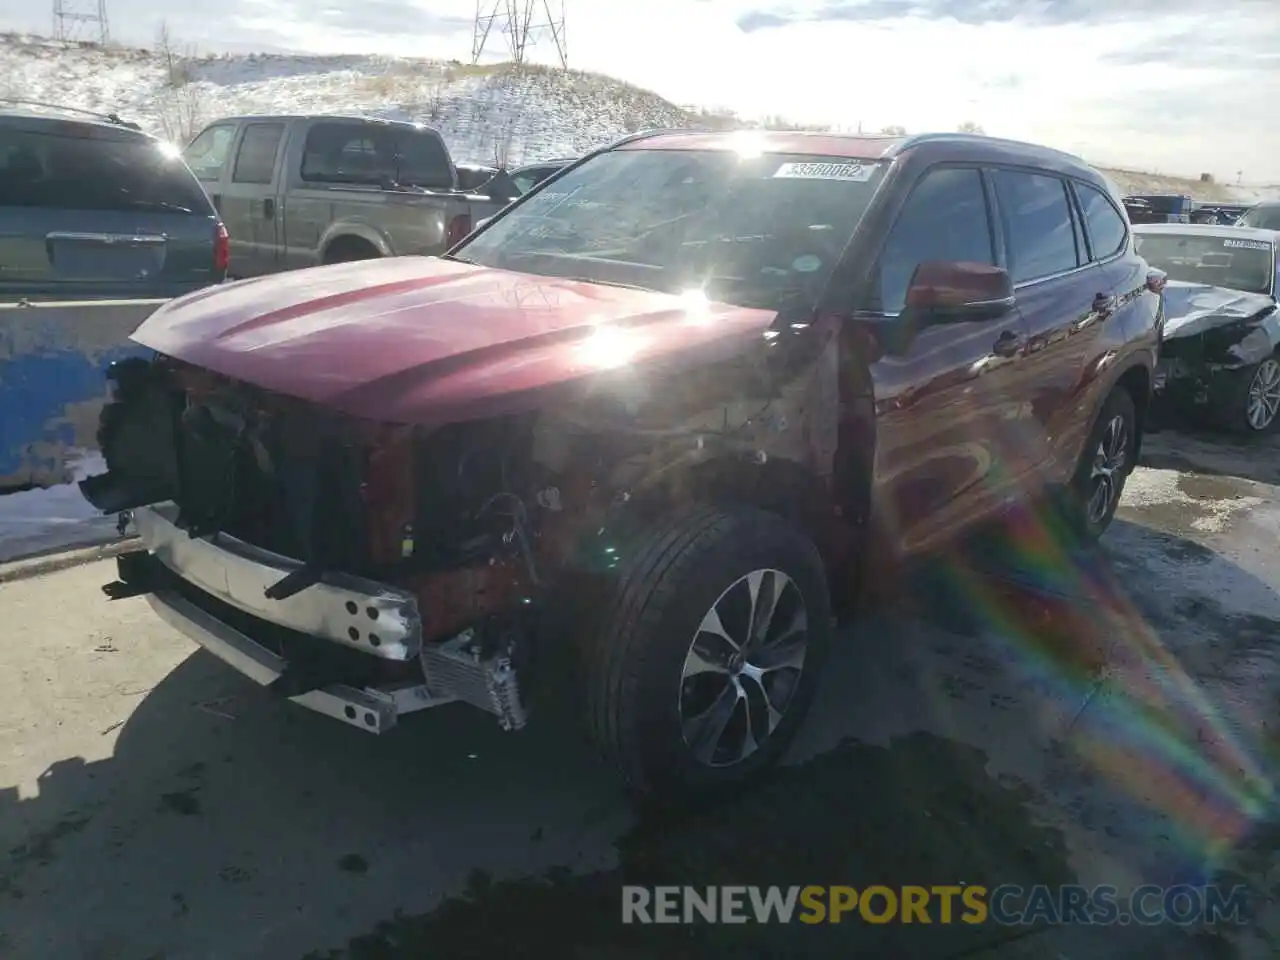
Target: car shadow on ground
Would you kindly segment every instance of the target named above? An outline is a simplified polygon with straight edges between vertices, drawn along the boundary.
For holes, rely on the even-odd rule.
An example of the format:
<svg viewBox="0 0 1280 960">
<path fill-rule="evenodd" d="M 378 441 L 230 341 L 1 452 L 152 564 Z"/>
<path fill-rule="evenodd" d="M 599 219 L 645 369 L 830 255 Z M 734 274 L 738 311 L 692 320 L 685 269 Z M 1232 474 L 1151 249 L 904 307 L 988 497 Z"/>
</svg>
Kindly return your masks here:
<svg viewBox="0 0 1280 960">
<path fill-rule="evenodd" d="M 58 763 L 42 778 L 38 797 L 0 796 L 0 956 L 16 958 L 350 957 L 373 958 L 570 956 L 575 958 L 865 956 L 917 957 L 1000 956 L 998 946 L 1045 935 L 1043 928 L 896 924 L 623 926 L 621 885 L 996 884 L 1123 883 L 1125 870 L 1171 882 L 1204 869 L 1204 842 L 1240 844 L 1259 816 L 1238 791 L 1226 800 L 1212 793 L 1219 744 L 1197 744 L 1198 721 L 1233 705 L 1201 703 L 1203 690 L 1102 689 L 1108 675 L 1174 671 L 1196 646 L 1187 620 L 1212 615 L 1170 612 L 1157 592 L 1169 582 L 1117 581 L 1098 552 L 1051 558 L 1023 532 L 951 553 L 912 575 L 909 610 L 886 606 L 846 626 L 818 702 L 788 765 L 754 791 L 711 809 L 635 819 L 612 779 L 580 740 L 553 726 L 504 735 L 489 718 L 450 707 L 417 718 L 392 736 L 377 738 L 268 699 L 206 655 L 196 653 L 156 686 L 127 721 L 109 760 Z M 1223 939 L 1202 932 L 1103 930 L 1112 956 L 1233 957 Z M 1210 772 L 1198 801 L 1216 805 L 1210 822 L 1150 791 L 1190 790 L 1181 761 L 1199 749 Z M 1277 639 L 1273 620 L 1228 638 L 1237 653 Z M 1200 551 L 1119 522 L 1118 542 Z M 1138 735 L 1135 715 L 1161 726 L 1160 743 Z M 1161 846 L 1159 836 L 1182 830 L 1197 833 L 1185 843 Z M 1142 768 L 1138 786 L 1126 764 Z"/>
</svg>

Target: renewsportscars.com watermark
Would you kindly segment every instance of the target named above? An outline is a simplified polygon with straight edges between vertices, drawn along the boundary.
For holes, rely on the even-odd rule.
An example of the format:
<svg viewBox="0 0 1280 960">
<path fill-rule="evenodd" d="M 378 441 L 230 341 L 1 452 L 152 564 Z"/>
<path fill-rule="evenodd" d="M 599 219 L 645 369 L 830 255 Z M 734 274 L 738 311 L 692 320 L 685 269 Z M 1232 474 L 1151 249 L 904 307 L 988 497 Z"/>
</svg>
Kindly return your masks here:
<svg viewBox="0 0 1280 960">
<path fill-rule="evenodd" d="M 1242 887 L 1144 885 L 1134 888 L 1126 899 L 1115 886 L 1033 886 L 1003 885 L 990 888 L 978 885 L 889 886 L 875 885 L 865 887 L 812 885 L 784 887 L 737 886 L 701 887 L 673 886 L 623 886 L 622 891 L 622 923 L 631 924 L 755 923 L 760 924 L 831 924 L 849 920 L 873 924 L 972 924 L 1027 925 L 1039 923 L 1092 925 L 1241 924 L 1247 922 L 1247 889 Z"/>
</svg>

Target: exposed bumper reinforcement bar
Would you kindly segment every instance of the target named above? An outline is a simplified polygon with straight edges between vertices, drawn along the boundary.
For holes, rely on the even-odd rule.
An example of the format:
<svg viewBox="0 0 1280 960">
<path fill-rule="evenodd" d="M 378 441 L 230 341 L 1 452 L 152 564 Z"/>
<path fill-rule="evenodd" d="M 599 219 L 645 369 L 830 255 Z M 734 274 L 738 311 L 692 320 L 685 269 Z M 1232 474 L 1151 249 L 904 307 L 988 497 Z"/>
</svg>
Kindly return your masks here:
<svg viewBox="0 0 1280 960">
<path fill-rule="evenodd" d="M 391 729 L 402 715 L 453 702 L 464 702 L 497 716 L 504 729 L 521 729 L 527 720 L 514 670 L 506 654 L 482 656 L 471 629 L 444 643 L 423 644 L 415 597 L 387 585 L 344 575 L 330 575 L 285 599 L 267 599 L 265 590 L 303 565 L 220 534 L 209 538 L 192 538 L 175 524 L 176 506 L 164 504 L 134 511 L 134 521 L 145 549 L 117 557 L 119 581 L 103 588 L 111 597 L 144 596 L 162 620 L 250 679 L 307 708 L 376 734 Z"/>
<path fill-rule="evenodd" d="M 266 596 L 268 589 L 303 569 L 301 562 L 263 550 L 225 534 L 193 538 L 176 524 L 179 509 L 170 502 L 134 510 L 134 523 L 141 541 L 156 558 L 181 579 L 245 613 L 298 632 L 325 639 L 391 661 L 410 661 L 421 651 L 421 623 L 414 595 L 376 582 L 340 574 L 325 574 L 322 580 L 293 595 L 278 600 Z"/>
</svg>

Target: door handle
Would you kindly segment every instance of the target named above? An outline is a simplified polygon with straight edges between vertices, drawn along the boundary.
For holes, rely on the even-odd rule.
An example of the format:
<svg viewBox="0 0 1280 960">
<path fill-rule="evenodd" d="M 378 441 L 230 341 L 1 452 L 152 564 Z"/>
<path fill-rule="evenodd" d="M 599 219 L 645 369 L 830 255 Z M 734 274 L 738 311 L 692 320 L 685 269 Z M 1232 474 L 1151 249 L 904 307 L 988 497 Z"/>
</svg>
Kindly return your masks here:
<svg viewBox="0 0 1280 960">
<path fill-rule="evenodd" d="M 1024 338 L 1006 330 L 998 338 L 992 346 L 992 353 L 999 357 L 1009 358 L 1017 355 L 1024 345 Z"/>
<path fill-rule="evenodd" d="M 275 214 L 275 200 L 272 198 L 265 198 L 263 201 L 263 213 L 264 219 L 273 219 Z"/>
</svg>

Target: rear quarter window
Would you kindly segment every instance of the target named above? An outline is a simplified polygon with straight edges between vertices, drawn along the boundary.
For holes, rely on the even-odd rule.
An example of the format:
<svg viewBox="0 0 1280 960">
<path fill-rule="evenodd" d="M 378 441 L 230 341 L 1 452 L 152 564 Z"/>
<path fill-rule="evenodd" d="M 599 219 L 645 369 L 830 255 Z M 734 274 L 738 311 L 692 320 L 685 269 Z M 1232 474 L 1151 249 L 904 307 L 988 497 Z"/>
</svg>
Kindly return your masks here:
<svg viewBox="0 0 1280 960">
<path fill-rule="evenodd" d="M 1100 260 L 1113 256 L 1122 250 L 1127 238 L 1128 230 L 1123 218 L 1109 199 L 1099 190 L 1086 184 L 1077 183 L 1076 188 L 1087 230 L 1093 259 Z"/>
<path fill-rule="evenodd" d="M 196 178 L 173 148 L 149 138 L 123 139 L 0 129 L 0 206 L 110 211 L 154 211 L 213 215 L 212 206 Z"/>
</svg>

